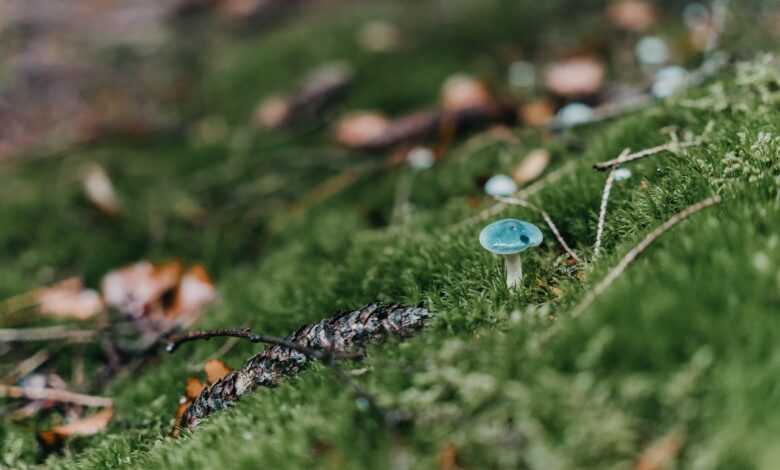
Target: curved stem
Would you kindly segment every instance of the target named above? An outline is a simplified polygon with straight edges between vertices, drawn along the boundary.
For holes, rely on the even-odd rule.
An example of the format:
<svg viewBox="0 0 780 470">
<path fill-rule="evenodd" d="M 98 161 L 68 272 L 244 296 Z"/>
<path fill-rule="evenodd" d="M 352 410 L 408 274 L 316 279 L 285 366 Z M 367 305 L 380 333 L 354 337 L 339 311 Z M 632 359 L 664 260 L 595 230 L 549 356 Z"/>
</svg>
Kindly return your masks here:
<svg viewBox="0 0 780 470">
<path fill-rule="evenodd" d="M 521 285 L 523 276 L 522 267 L 522 262 L 520 254 L 505 255 L 505 261 L 507 288 L 512 289 Z"/>
</svg>

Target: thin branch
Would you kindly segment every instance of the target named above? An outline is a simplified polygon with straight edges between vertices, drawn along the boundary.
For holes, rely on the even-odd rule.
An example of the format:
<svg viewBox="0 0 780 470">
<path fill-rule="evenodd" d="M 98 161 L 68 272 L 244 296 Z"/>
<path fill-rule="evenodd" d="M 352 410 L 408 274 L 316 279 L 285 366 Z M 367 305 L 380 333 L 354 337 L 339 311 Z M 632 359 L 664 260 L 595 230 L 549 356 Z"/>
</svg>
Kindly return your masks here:
<svg viewBox="0 0 780 470">
<path fill-rule="evenodd" d="M 614 182 L 614 173 L 618 166 L 612 166 L 605 183 L 601 201 L 597 227 L 596 241 L 594 247 L 593 260 L 597 259 L 600 253 L 607 209 L 609 196 Z M 630 149 L 626 148 L 616 160 L 618 161 L 623 160 L 626 156 L 630 154 Z"/>
<path fill-rule="evenodd" d="M 517 205 L 531 209 L 537 212 L 541 215 L 559 243 L 568 254 L 571 257 L 578 263 L 582 262 L 577 255 L 569 246 L 563 238 L 556 226 L 547 212 L 535 205 L 525 200 L 511 197 L 497 197 L 498 200 L 507 204 Z"/>
<path fill-rule="evenodd" d="M 273 345 L 277 345 L 288 348 L 315 359 L 321 360 L 328 359 L 356 359 L 363 356 L 357 353 L 347 353 L 337 352 L 325 349 L 320 350 L 306 347 L 286 340 L 282 338 L 272 336 L 255 334 L 248 328 L 230 328 L 205 331 L 195 331 L 183 334 L 169 339 L 166 348 L 166 352 L 173 353 L 181 344 L 196 340 L 208 340 L 214 337 L 233 337 L 247 340 L 253 343 L 263 343 Z"/>
<path fill-rule="evenodd" d="M 630 250 L 612 270 L 608 273 L 606 277 L 593 288 L 573 311 L 572 316 L 576 317 L 580 315 L 626 270 L 629 265 L 653 243 L 659 237 L 679 223 L 698 212 L 704 209 L 715 205 L 721 202 L 720 196 L 713 196 L 690 206 L 682 211 L 673 216 L 652 232 L 636 246 Z"/>
<path fill-rule="evenodd" d="M 106 397 L 95 396 L 77 393 L 59 389 L 23 387 L 4 385 L 0 385 L 0 397 L 21 398 L 32 400 L 49 400 L 58 402 L 69 403 L 91 407 L 113 407 L 113 400 Z"/>
<path fill-rule="evenodd" d="M 64 340 L 75 343 L 83 343 L 93 341 L 98 335 L 97 331 L 89 330 L 76 330 L 70 329 L 60 326 L 45 327 L 18 329 L 0 329 L 0 342 L 28 342 L 41 341 Z"/>
<path fill-rule="evenodd" d="M 701 144 L 701 140 L 693 140 L 695 141 L 679 142 L 671 142 L 637 152 L 633 154 L 622 154 L 618 158 L 596 164 L 592 167 L 599 171 L 607 171 L 617 167 L 623 164 L 628 163 L 657 154 L 666 151 L 675 153 L 682 149 L 699 145 Z"/>
<path fill-rule="evenodd" d="M 12 384 L 21 378 L 26 376 L 35 370 L 49 359 L 50 355 L 46 348 L 38 351 L 34 354 L 18 363 L 13 370 L 1 379 L 0 383 L 7 384 Z"/>
</svg>

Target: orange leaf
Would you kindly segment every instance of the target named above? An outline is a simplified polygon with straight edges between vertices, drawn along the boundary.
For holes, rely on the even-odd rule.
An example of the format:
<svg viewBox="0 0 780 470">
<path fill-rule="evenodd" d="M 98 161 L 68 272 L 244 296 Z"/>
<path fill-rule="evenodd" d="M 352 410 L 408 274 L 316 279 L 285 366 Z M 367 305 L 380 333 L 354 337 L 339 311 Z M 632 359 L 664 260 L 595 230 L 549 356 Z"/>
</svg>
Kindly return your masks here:
<svg viewBox="0 0 780 470">
<path fill-rule="evenodd" d="M 468 75 L 462 74 L 455 74 L 446 80 L 442 86 L 441 97 L 442 109 L 447 112 L 454 112 L 477 108 L 493 107 L 493 100 L 486 86 L 481 82 Z"/>
<path fill-rule="evenodd" d="M 547 69 L 545 75 L 545 85 L 549 90 L 558 95 L 568 97 L 578 97 L 592 95 L 599 91 L 604 81 L 605 75 L 605 68 L 603 63 L 592 57 L 575 57 L 550 65 Z"/>
<path fill-rule="evenodd" d="M 212 282 L 205 269 L 202 265 L 196 265 L 192 267 L 182 276 L 177 289 L 173 305 L 165 314 L 170 317 L 176 317 L 182 315 L 197 315 L 204 306 L 215 300 L 216 296 L 216 291 Z"/>
<path fill-rule="evenodd" d="M 361 147 L 382 136 L 390 125 L 389 120 L 379 113 L 371 112 L 360 112 L 350 114 L 340 120 L 336 126 L 336 138 L 339 143 L 348 147 Z"/>
<path fill-rule="evenodd" d="M 682 447 L 684 440 L 684 435 L 679 431 L 671 431 L 653 443 L 642 452 L 635 466 L 635 470 L 662 470 L 677 457 Z"/>
<path fill-rule="evenodd" d="M 90 289 L 84 289 L 80 278 L 74 277 L 63 281 L 51 287 L 38 290 L 36 295 L 40 313 L 46 315 L 84 320 L 92 317 L 103 310 L 103 303 L 98 293 Z"/>
<path fill-rule="evenodd" d="M 209 385 L 213 384 L 219 380 L 233 370 L 229 367 L 222 361 L 218 359 L 212 359 L 205 362 L 204 369 L 207 376 L 207 382 Z"/>
<path fill-rule="evenodd" d="M 181 275 L 182 267 L 179 262 L 172 262 L 156 266 L 146 260 L 108 273 L 103 278 L 101 288 L 106 304 L 129 316 L 140 317 L 151 313 L 160 307 L 158 303 L 164 294 L 176 286 Z"/>
<path fill-rule="evenodd" d="M 457 464 L 457 449 L 455 445 L 451 442 L 450 442 L 440 449 L 438 458 L 439 468 L 441 470 L 455 470 L 459 468 Z"/>
<path fill-rule="evenodd" d="M 528 183 L 536 179 L 544 172 L 550 161 L 550 153 L 545 149 L 537 149 L 532 151 L 517 165 L 512 174 L 514 180 L 520 185 Z"/>
<path fill-rule="evenodd" d="M 188 399 L 193 400 L 198 397 L 198 396 L 205 387 L 205 385 L 198 378 L 194 377 L 188 377 L 185 390 L 185 395 Z"/>
</svg>

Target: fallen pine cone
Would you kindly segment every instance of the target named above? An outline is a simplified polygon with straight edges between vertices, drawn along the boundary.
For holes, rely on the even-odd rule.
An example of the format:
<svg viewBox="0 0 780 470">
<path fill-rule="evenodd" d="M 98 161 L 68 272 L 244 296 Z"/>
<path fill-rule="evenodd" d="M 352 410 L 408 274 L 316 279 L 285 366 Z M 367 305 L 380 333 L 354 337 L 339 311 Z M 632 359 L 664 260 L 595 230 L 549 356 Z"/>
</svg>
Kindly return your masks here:
<svg viewBox="0 0 780 470">
<path fill-rule="evenodd" d="M 360 309 L 338 315 L 303 327 L 285 338 L 286 341 L 307 349 L 329 354 L 353 352 L 370 343 L 380 341 L 390 336 L 407 337 L 418 331 L 431 316 L 430 312 L 424 308 L 389 305 L 370 304 Z M 260 387 L 275 387 L 284 379 L 298 374 L 314 360 L 309 354 L 281 345 L 273 345 L 249 359 L 241 368 L 230 372 L 214 384 L 204 388 L 182 415 L 178 425 L 182 428 L 192 429 L 213 413 L 233 405 L 242 396 Z"/>
</svg>

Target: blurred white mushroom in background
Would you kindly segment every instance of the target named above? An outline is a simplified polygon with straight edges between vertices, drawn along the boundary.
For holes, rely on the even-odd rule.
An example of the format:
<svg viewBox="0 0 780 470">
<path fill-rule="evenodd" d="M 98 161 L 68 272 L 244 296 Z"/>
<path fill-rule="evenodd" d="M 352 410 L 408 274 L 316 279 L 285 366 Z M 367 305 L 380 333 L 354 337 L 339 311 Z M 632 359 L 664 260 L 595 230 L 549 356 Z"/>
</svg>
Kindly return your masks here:
<svg viewBox="0 0 780 470">
<path fill-rule="evenodd" d="M 593 119 L 594 111 L 590 106 L 580 103 L 575 102 L 565 106 L 558 111 L 557 118 L 558 124 L 564 127 L 568 127 L 573 126 L 591 121 Z"/>
<path fill-rule="evenodd" d="M 637 43 L 635 51 L 639 62 L 644 65 L 661 65 L 665 63 L 669 60 L 669 50 L 665 41 L 659 37 L 651 36 L 644 37 Z"/>
<path fill-rule="evenodd" d="M 672 95 L 678 91 L 686 87 L 690 76 L 688 71 L 682 67 L 678 66 L 670 66 L 662 69 L 657 72 L 652 87 L 652 94 L 658 98 L 664 98 Z"/>
</svg>

